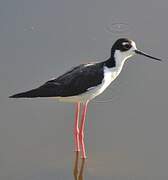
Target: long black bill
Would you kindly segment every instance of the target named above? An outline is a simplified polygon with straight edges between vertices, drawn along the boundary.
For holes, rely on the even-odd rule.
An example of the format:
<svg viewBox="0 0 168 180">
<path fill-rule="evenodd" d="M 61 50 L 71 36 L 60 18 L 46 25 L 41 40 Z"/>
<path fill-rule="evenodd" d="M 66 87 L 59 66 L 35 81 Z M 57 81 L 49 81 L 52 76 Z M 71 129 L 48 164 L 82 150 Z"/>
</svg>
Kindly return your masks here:
<svg viewBox="0 0 168 180">
<path fill-rule="evenodd" d="M 155 60 L 162 61 L 161 59 L 151 56 L 141 51 L 137 50 L 135 50 L 135 53 L 142 55 Z"/>
</svg>

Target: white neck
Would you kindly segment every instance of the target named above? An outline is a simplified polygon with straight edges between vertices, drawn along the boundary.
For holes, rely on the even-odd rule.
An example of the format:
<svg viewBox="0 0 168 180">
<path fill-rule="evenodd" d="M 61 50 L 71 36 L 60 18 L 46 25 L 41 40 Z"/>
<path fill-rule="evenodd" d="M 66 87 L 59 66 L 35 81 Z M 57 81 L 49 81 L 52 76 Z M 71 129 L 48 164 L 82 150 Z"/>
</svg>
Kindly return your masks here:
<svg viewBox="0 0 168 180">
<path fill-rule="evenodd" d="M 114 54 L 115 61 L 116 63 L 116 68 L 115 66 L 117 73 L 118 71 L 118 75 L 120 73 L 123 67 L 124 63 L 126 60 L 126 59 L 130 57 L 131 56 L 126 56 L 123 52 L 123 54 L 118 50 L 116 50 Z"/>
</svg>

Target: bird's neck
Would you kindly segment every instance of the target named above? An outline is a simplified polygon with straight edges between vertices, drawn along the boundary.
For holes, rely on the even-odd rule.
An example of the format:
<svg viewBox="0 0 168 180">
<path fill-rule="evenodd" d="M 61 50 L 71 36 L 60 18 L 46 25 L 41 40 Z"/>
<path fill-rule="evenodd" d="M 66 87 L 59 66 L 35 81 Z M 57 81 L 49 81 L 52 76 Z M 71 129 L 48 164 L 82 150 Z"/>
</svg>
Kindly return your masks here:
<svg viewBox="0 0 168 180">
<path fill-rule="evenodd" d="M 123 66 L 125 62 L 128 57 L 123 54 L 118 50 L 116 50 L 114 54 L 114 58 L 116 62 L 116 68 L 121 69 L 122 69 Z"/>
<path fill-rule="evenodd" d="M 106 67 L 111 68 L 112 68 L 116 67 L 116 61 L 114 55 L 114 54 L 111 50 L 111 55 L 109 59 L 107 59 L 104 63 Z"/>
<path fill-rule="evenodd" d="M 110 58 L 105 61 L 105 66 L 107 66 L 109 68 L 116 68 L 117 71 L 117 69 L 121 70 L 123 66 L 125 61 L 127 58 L 120 53 L 120 51 L 116 50 L 114 53 L 112 50 Z"/>
</svg>

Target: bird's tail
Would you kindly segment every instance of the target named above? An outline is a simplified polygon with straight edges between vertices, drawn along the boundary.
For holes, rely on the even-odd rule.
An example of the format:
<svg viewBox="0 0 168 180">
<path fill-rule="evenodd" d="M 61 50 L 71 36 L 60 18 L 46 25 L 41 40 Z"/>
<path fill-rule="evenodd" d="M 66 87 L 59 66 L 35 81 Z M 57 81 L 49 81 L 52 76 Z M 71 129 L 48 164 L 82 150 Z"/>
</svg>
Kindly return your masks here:
<svg viewBox="0 0 168 180">
<path fill-rule="evenodd" d="M 12 95 L 13 96 L 9 96 L 9 98 L 34 98 L 38 97 L 44 97 L 44 95 L 42 96 L 42 95 L 37 87 L 36 89 L 32 89 L 32 90 L 20 93 Z"/>
</svg>

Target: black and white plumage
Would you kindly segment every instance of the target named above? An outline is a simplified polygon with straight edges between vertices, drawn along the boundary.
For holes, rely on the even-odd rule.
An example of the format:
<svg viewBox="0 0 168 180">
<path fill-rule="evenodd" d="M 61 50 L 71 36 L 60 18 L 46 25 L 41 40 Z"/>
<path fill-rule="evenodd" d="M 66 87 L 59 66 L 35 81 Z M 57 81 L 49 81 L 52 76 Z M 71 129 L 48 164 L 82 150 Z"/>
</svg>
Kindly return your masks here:
<svg viewBox="0 0 168 180">
<path fill-rule="evenodd" d="M 110 58 L 105 61 L 85 64 L 82 64 L 78 66 L 73 68 L 64 74 L 54 79 L 50 80 L 41 86 L 35 89 L 25 92 L 17 94 L 9 97 L 14 98 L 25 98 L 46 97 L 55 97 L 62 101 L 79 102 L 85 102 L 92 99 L 103 92 L 118 75 L 121 71 L 124 63 L 126 59 L 132 56 L 136 53 L 147 56 L 151 58 L 159 60 L 159 59 L 152 57 L 137 50 L 136 46 L 134 41 L 123 38 L 117 40 L 112 47 L 111 54 Z"/>
<path fill-rule="evenodd" d="M 73 68 L 69 71 L 55 79 L 50 80 L 41 86 L 35 89 L 25 92 L 13 95 L 11 98 L 25 98 L 48 97 L 55 97 L 61 101 L 76 102 L 76 107 L 74 129 L 74 133 L 75 151 L 80 151 L 80 147 L 82 151 L 82 158 L 86 159 L 86 153 L 84 141 L 84 129 L 88 102 L 95 97 L 102 93 L 120 73 L 126 59 L 136 54 L 143 55 L 156 60 L 161 60 L 146 54 L 141 51 L 137 50 L 136 46 L 134 41 L 122 38 L 117 40 L 112 47 L 111 54 L 110 58 L 105 61 L 79 65 L 79 66 Z M 79 119 L 81 103 L 83 103 L 83 109 L 81 117 L 80 129 L 79 126 Z"/>
<path fill-rule="evenodd" d="M 76 67 L 57 78 L 55 79 L 50 80 L 41 86 L 35 89 L 26 92 L 20 93 L 12 96 L 10 97 L 17 98 L 25 98 L 46 97 L 56 97 L 61 100 L 61 99 L 73 101 L 80 100 L 78 96 L 81 96 L 81 101 L 83 96 L 88 94 L 88 92 L 96 90 L 96 87 L 101 86 L 105 77 L 106 77 L 105 72 L 106 67 L 102 61 L 102 63 L 82 64 Z M 91 97 L 86 96 L 90 99 Z"/>
</svg>

